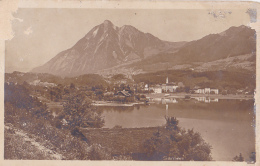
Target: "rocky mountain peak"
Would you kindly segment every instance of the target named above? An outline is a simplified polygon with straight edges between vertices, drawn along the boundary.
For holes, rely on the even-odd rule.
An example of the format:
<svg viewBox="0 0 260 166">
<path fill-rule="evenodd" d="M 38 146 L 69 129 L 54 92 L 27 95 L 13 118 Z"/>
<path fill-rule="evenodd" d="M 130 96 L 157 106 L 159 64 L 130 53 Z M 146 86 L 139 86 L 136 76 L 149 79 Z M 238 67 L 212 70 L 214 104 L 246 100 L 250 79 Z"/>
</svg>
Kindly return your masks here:
<svg viewBox="0 0 260 166">
<path fill-rule="evenodd" d="M 113 23 L 109 20 L 104 20 L 103 24 L 106 25 L 113 25 Z"/>
<path fill-rule="evenodd" d="M 105 31 L 110 30 L 115 30 L 119 27 L 116 27 L 110 20 L 106 20 L 101 24 L 99 25 L 105 28 L 104 29 Z"/>
<path fill-rule="evenodd" d="M 109 20 L 103 20 L 105 21 L 98 25 L 93 28 L 81 39 L 71 48 L 60 53 L 44 65 L 33 70 L 33 71 L 40 72 L 49 73 L 57 75 L 68 76 L 72 76 L 84 74 L 89 73 L 94 73 L 97 71 L 131 62 L 140 60 L 147 56 L 154 55 L 165 50 L 165 49 L 170 47 L 168 42 L 163 41 L 157 38 L 150 34 L 146 34 L 140 31 L 134 27 L 130 25 L 125 25 L 120 28 L 116 26 Z"/>
</svg>

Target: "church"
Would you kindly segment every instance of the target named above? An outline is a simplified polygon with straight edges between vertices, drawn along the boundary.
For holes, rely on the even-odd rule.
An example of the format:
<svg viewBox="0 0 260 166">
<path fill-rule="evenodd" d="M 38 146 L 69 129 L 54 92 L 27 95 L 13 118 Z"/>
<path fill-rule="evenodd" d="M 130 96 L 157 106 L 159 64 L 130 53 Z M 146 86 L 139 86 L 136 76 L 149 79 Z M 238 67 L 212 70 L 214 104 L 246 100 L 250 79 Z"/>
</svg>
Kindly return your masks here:
<svg viewBox="0 0 260 166">
<path fill-rule="evenodd" d="M 162 91 L 165 92 L 175 92 L 178 87 L 178 85 L 177 84 L 173 82 L 169 83 L 169 80 L 167 76 L 166 80 L 166 84 L 162 84 L 161 88 L 162 86 Z"/>
</svg>

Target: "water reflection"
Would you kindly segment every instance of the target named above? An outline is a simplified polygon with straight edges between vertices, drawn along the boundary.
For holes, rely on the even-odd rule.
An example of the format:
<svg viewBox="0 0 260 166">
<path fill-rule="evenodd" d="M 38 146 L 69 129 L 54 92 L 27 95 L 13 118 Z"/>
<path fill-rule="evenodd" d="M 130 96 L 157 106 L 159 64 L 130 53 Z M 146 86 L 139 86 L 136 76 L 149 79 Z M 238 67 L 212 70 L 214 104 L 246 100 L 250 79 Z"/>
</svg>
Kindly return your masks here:
<svg viewBox="0 0 260 166">
<path fill-rule="evenodd" d="M 231 160 L 236 154 L 242 153 L 245 158 L 255 151 L 254 148 L 255 137 L 254 132 L 254 122 L 255 118 L 254 111 L 254 100 L 218 100 L 218 102 L 212 102 L 212 100 L 208 103 L 194 99 L 187 100 L 183 99 L 171 100 L 164 100 L 164 105 L 162 101 L 159 101 L 149 105 L 137 105 L 133 107 L 98 107 L 103 111 L 103 115 L 105 119 L 105 127 L 111 128 L 117 125 L 127 128 L 140 127 L 151 127 L 165 125 L 165 116 L 175 116 L 179 121 L 180 127 L 188 129 L 194 128 L 194 130 L 200 132 L 204 139 L 212 145 L 213 158 L 216 160 Z"/>
<path fill-rule="evenodd" d="M 218 98 L 206 97 L 202 96 L 204 97 L 193 97 L 185 99 L 177 98 L 167 97 L 169 98 L 151 98 L 149 101 L 149 103 L 155 103 L 159 104 L 158 103 L 162 104 L 177 103 L 181 100 L 191 100 L 195 101 L 208 103 L 213 102 L 219 102 L 219 99 Z"/>
<path fill-rule="evenodd" d="M 208 103 L 213 102 L 217 102 L 220 100 L 217 98 L 203 97 L 194 97 L 194 99 L 198 101 Z"/>
</svg>

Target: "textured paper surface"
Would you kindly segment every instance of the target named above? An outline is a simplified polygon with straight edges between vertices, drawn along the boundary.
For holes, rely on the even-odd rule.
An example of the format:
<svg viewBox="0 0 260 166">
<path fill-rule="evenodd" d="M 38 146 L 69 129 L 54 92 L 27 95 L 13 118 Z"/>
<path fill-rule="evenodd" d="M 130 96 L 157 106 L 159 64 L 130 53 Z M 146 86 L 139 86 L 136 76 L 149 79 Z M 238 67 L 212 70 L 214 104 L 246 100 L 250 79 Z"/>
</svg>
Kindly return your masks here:
<svg viewBox="0 0 260 166">
<path fill-rule="evenodd" d="M 100 8 L 105 9 L 162 9 L 160 10 L 169 9 L 207 9 L 211 10 L 220 9 L 243 9 L 254 8 L 259 9 L 259 3 L 255 2 L 240 2 L 236 1 L 228 2 L 200 2 L 196 1 L 190 2 L 168 1 L 93 1 L 83 1 L 85 0 L 78 1 L 66 0 L 68 1 L 54 0 L 45 1 L 41 0 L 2 0 L 0 3 L 0 56 L 0 74 L 1 72 L 0 81 L 0 98 L 1 102 L 0 107 L 1 112 L 0 119 L 1 127 L 0 131 L 1 135 L 0 143 L 1 153 L 1 159 L 0 164 L 3 165 L 64 165 L 133 165 L 206 165 L 248 165 L 247 163 L 221 162 L 180 162 L 162 161 L 158 162 L 118 161 L 36 161 L 16 160 L 18 161 L 10 160 L 4 160 L 4 90 L 5 55 L 5 41 L 11 39 L 15 35 L 12 30 L 12 20 L 17 19 L 12 16 L 17 10 L 19 8 L 59 8 L 96 9 Z M 258 66 L 257 64 L 257 81 L 255 101 L 256 105 L 256 134 L 257 132 L 256 141 L 256 163 L 250 165 L 258 165 L 260 157 L 259 144 L 259 132 L 258 93 L 260 90 L 258 84 L 259 81 Z M 248 24 L 256 30 L 257 34 L 259 34 L 260 25 L 259 20 L 260 16 L 260 12 L 257 12 L 257 21 Z M 259 35 L 257 35 L 257 49 L 258 51 L 260 46 L 259 43 Z M 259 62 L 259 52 L 257 52 L 257 62 Z M 93 15 L 93 19 L 95 19 L 95 15 Z"/>
</svg>

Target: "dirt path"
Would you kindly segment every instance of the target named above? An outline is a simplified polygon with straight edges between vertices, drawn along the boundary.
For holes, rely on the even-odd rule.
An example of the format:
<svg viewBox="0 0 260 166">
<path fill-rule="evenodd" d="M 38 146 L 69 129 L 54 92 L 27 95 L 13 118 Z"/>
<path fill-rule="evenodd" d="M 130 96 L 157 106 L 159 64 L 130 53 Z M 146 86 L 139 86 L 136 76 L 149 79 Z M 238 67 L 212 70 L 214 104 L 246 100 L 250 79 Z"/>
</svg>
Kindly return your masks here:
<svg viewBox="0 0 260 166">
<path fill-rule="evenodd" d="M 16 134 L 24 139 L 25 142 L 29 142 L 35 147 L 41 151 L 49 155 L 55 160 L 60 160 L 64 157 L 62 155 L 51 150 L 42 145 L 38 142 L 36 142 L 34 138 L 29 138 L 29 136 L 24 132 L 20 130 L 14 128 L 10 126 L 5 126 L 5 129 L 11 129 L 16 132 L 14 133 Z"/>
</svg>

